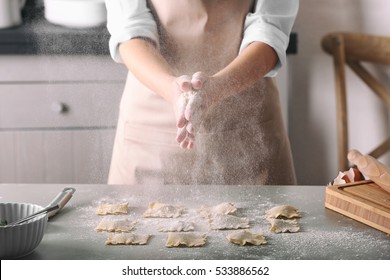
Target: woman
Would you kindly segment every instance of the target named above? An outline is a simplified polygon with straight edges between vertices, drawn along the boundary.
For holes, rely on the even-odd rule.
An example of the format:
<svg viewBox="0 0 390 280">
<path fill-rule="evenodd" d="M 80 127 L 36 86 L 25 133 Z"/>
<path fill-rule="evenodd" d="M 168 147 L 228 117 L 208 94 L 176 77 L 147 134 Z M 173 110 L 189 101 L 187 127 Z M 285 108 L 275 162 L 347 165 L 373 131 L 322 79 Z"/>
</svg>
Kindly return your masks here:
<svg viewBox="0 0 390 280">
<path fill-rule="evenodd" d="M 109 177 L 109 184 L 296 184 L 289 143 L 282 119 L 277 87 L 273 78 L 284 63 L 289 35 L 298 10 L 298 0 L 138 0 L 106 0 L 108 15 L 108 29 L 111 34 L 110 49 L 113 59 L 117 62 L 125 64 L 129 70 L 126 84 L 120 106 L 120 112 Z M 192 96 L 185 102 L 183 96 Z"/>
</svg>

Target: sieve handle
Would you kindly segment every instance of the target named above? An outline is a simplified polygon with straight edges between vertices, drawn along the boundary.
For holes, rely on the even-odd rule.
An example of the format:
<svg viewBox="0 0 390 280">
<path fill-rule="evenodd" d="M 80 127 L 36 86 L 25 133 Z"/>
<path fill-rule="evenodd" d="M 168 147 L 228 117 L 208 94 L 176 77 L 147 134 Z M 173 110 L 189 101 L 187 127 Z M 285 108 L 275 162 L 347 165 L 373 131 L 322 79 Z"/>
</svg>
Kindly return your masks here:
<svg viewBox="0 0 390 280">
<path fill-rule="evenodd" d="M 72 197 L 74 193 L 76 190 L 73 188 L 67 187 L 69 188 L 64 188 L 53 200 L 47 207 L 57 205 L 60 207 L 58 209 L 54 209 L 53 211 L 48 212 L 48 216 L 49 218 L 53 216 L 59 212 L 66 204 Z"/>
</svg>

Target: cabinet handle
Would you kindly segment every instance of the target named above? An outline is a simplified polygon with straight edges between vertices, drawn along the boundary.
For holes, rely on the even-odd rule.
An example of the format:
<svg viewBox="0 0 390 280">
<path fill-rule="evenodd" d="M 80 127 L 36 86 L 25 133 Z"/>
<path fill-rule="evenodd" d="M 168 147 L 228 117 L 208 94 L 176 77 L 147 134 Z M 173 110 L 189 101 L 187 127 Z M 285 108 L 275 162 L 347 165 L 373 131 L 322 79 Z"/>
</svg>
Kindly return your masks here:
<svg viewBox="0 0 390 280">
<path fill-rule="evenodd" d="M 56 113 L 60 114 L 62 113 L 66 113 L 68 111 L 68 107 L 65 103 L 59 102 L 53 102 L 51 105 L 51 110 Z"/>
</svg>

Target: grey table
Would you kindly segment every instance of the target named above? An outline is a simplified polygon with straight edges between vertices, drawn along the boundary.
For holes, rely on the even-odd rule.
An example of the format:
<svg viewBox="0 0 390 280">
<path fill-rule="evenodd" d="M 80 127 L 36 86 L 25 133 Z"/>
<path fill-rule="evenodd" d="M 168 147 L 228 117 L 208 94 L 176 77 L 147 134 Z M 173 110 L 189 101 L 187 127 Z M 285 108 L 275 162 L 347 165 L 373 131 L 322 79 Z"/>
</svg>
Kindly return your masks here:
<svg viewBox="0 0 390 280">
<path fill-rule="evenodd" d="M 102 259 L 212 259 L 216 260 L 229 259 L 255 259 L 276 260 L 302 259 L 306 260 L 317 259 L 390 259 L 390 236 L 332 211 L 324 208 L 325 186 L 154 186 L 74 185 L 76 192 L 71 200 L 62 211 L 49 220 L 47 230 L 41 243 L 32 254 L 28 255 L 24 259 L 89 259 L 93 260 Z M 168 221 L 164 219 L 146 219 L 141 216 L 151 201 L 156 201 L 184 206 L 188 209 L 182 218 L 193 221 L 197 231 L 208 233 L 206 246 L 198 248 L 165 248 L 166 234 L 157 230 L 159 224 Z M 240 246 L 229 243 L 225 238 L 231 231 L 221 231 L 210 230 L 206 221 L 199 217 L 197 210 L 202 206 L 213 206 L 223 202 L 233 202 L 239 209 L 236 215 L 248 217 L 251 221 L 251 230 L 264 233 L 268 243 L 260 246 Z M 104 202 L 120 203 L 125 201 L 129 203 L 129 218 L 139 220 L 135 232 L 153 235 L 146 246 L 112 246 L 104 245 L 107 233 L 95 232 L 95 228 L 102 217 L 95 215 L 96 206 Z M 66 185 L 40 185 L 0 184 L 0 202 L 27 202 L 46 206 Z M 276 234 L 269 231 L 269 223 L 263 216 L 267 209 L 280 204 L 290 204 L 298 208 L 303 216 L 299 221 L 301 232 Z"/>
</svg>

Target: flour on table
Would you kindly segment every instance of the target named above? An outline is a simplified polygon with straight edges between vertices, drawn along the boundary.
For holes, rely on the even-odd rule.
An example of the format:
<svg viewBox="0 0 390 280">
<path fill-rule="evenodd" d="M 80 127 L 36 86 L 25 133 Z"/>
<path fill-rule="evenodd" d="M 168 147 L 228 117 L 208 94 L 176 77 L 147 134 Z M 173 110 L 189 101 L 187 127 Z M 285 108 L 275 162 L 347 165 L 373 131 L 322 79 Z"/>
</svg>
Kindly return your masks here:
<svg viewBox="0 0 390 280">
<path fill-rule="evenodd" d="M 110 219 L 106 217 L 104 218 L 103 218 L 95 229 L 95 230 L 99 232 L 103 231 L 112 232 L 129 232 L 134 229 L 135 225 L 136 225 L 137 221 L 131 221 L 127 218 L 123 219 Z"/>
<path fill-rule="evenodd" d="M 219 214 L 232 214 L 236 212 L 237 210 L 233 203 L 224 202 L 213 207 L 206 207 L 202 206 L 199 211 L 199 213 L 203 218 L 207 218 L 212 215 Z"/>
<path fill-rule="evenodd" d="M 158 202 L 150 202 L 148 208 L 144 213 L 143 216 L 147 218 L 175 218 L 180 217 L 183 212 L 184 212 L 184 208 L 177 206 L 162 203 Z"/>
<path fill-rule="evenodd" d="M 270 231 L 276 233 L 283 233 L 287 232 L 294 233 L 299 231 L 300 230 L 300 226 L 299 225 L 295 219 L 291 220 L 279 219 L 269 218 L 267 219 L 271 224 L 271 226 Z"/>
<path fill-rule="evenodd" d="M 166 247 L 179 247 L 180 245 L 188 247 L 200 247 L 204 245 L 206 243 L 207 235 L 203 233 L 195 233 L 169 232 L 168 235 L 166 243 Z"/>
<path fill-rule="evenodd" d="M 248 230 L 238 230 L 228 235 L 226 238 L 232 243 L 243 246 L 248 244 L 257 245 L 265 244 L 267 243 L 265 237 L 260 233 L 254 233 Z"/>
<path fill-rule="evenodd" d="M 177 232 L 184 231 L 182 232 L 193 231 L 194 229 L 194 225 L 192 222 L 180 221 L 172 221 L 174 222 L 167 223 L 165 222 L 159 226 L 158 231 L 163 232 Z"/>
<path fill-rule="evenodd" d="M 272 208 L 267 211 L 266 212 L 266 218 L 289 218 L 287 219 L 294 218 L 300 218 L 302 217 L 300 213 L 299 214 L 298 209 L 290 205 L 281 205 Z"/>
<path fill-rule="evenodd" d="M 249 219 L 244 217 L 239 217 L 231 215 L 220 214 L 216 214 L 209 217 L 209 224 L 211 229 L 219 230 L 220 229 L 232 229 L 249 228 Z"/>
<path fill-rule="evenodd" d="M 99 215 L 106 215 L 111 214 L 115 215 L 120 214 L 127 214 L 128 212 L 128 203 L 126 202 L 127 203 L 111 204 L 100 204 L 96 210 L 96 214 Z"/>
<path fill-rule="evenodd" d="M 107 239 L 105 243 L 107 245 L 142 245 L 147 244 L 150 235 L 145 235 L 129 233 L 113 233 L 109 234 Z"/>
</svg>

